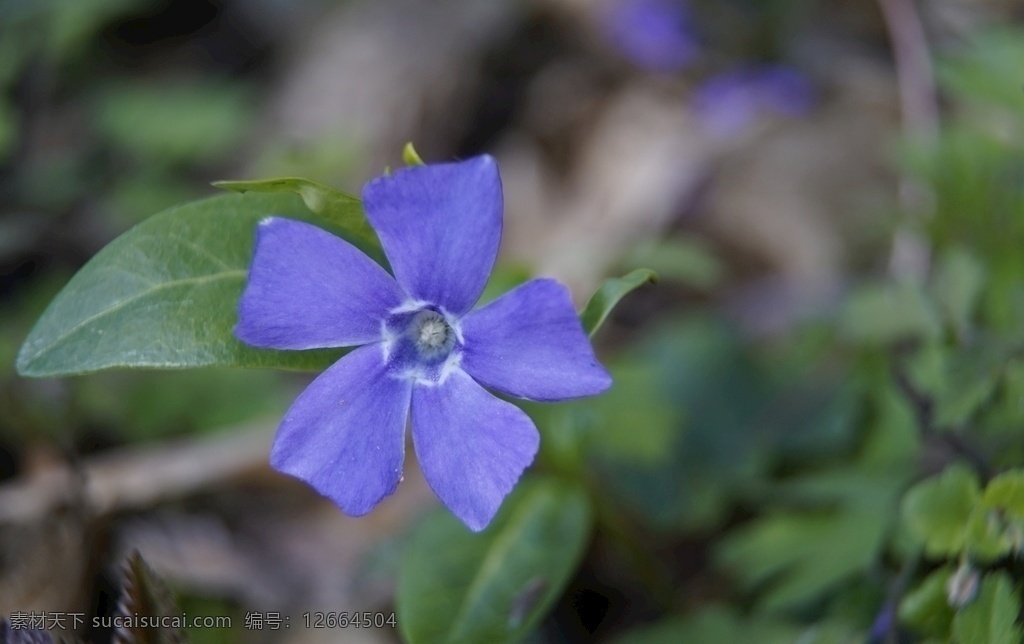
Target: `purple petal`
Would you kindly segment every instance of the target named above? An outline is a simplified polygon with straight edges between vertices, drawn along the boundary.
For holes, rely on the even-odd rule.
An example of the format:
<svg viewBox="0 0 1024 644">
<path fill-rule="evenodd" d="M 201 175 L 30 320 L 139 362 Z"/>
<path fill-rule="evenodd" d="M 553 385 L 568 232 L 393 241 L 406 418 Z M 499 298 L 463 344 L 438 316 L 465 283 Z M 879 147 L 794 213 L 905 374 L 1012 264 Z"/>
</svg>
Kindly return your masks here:
<svg viewBox="0 0 1024 644">
<path fill-rule="evenodd" d="M 757 118 L 765 114 L 777 114 L 789 117 L 798 117 L 807 113 L 814 104 L 814 90 L 807 79 L 794 70 L 781 66 L 765 65 L 763 66 L 739 68 L 714 76 L 696 89 L 693 100 L 695 110 L 705 127 L 719 135 L 738 133 Z"/>
<path fill-rule="evenodd" d="M 404 435 L 412 388 L 411 381 L 391 377 L 386 370 L 380 345 L 370 345 L 356 349 L 320 375 L 298 398 L 286 414 L 275 438 L 270 457 L 272 466 L 282 472 L 299 478 L 336 503 L 349 515 L 358 516 L 365 514 L 396 489 L 401 477 L 404 454 Z"/>
<path fill-rule="evenodd" d="M 369 182 L 362 192 L 368 218 L 378 234 L 399 283 L 414 300 L 421 300 L 443 307 L 452 314 L 459 315 L 470 309 L 479 297 L 496 259 L 502 226 L 502 191 L 496 163 L 491 156 L 480 156 L 460 163 L 419 166 L 407 168 Z"/>
<path fill-rule="evenodd" d="M 412 401 L 412 434 L 420 466 L 429 485 L 446 506 L 472 530 L 479 531 L 486 527 L 527 466 L 534 460 L 539 444 L 539 434 L 528 416 L 515 406 L 494 397 L 461 370 L 455 369 L 442 384 L 435 387 L 419 386 L 415 388 Z"/>
<path fill-rule="evenodd" d="M 614 0 L 603 13 L 602 24 L 604 31 L 612 43 L 627 57 L 640 67 L 656 72 L 676 72 L 688 66 L 698 54 L 700 48 L 692 26 L 692 21 L 685 3 L 677 0 Z"/>
<path fill-rule="evenodd" d="M 461 367 L 481 384 L 518 397 L 544 401 L 553 401 L 597 394 L 611 386 L 611 377 L 597 361 L 590 343 L 577 316 L 566 287 L 551 279 L 539 279 L 525 283 L 489 304 L 466 315 L 461 322 L 464 343 Z"/>
<path fill-rule="evenodd" d="M 349 243 L 313 225 L 283 218 L 272 217 L 260 223 L 257 232 L 256 247 L 247 285 L 239 305 L 239 322 L 234 332 L 241 341 L 254 346 L 279 349 L 302 349 L 358 345 L 381 340 L 381 324 L 388 311 L 402 303 L 403 296 L 396 282 L 378 265 Z"/>
</svg>

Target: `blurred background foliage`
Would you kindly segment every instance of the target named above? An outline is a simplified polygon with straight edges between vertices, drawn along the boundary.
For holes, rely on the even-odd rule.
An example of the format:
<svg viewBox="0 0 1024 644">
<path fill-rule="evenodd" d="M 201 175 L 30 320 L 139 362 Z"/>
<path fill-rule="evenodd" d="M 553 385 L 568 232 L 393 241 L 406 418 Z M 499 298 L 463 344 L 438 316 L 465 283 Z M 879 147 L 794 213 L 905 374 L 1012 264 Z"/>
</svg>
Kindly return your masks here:
<svg viewBox="0 0 1024 644">
<path fill-rule="evenodd" d="M 892 21 L 873 2 L 472 0 L 296 1 L 0 0 L 0 614 L 46 610 L 110 616 L 142 574 L 165 578 L 188 614 L 233 615 L 232 629 L 190 629 L 194 642 L 336 641 L 338 634 L 295 627 L 308 609 L 393 611 L 397 593 L 399 628 L 344 634 L 358 641 L 433 640 L 446 617 L 416 603 L 430 593 L 457 593 L 476 556 L 434 504 L 412 463 L 399 492 L 372 515 L 355 521 L 264 465 L 272 427 L 308 377 L 256 371 L 109 372 L 61 380 L 26 381 L 13 373 L 17 349 L 48 302 L 84 262 L 115 236 L 165 207 L 213 193 L 210 180 L 302 175 L 357 194 L 362 181 L 401 161 L 401 144 L 412 139 L 428 162 L 490 151 L 500 160 L 507 202 L 503 255 L 492 284 L 512 285 L 532 274 L 552 274 L 568 282 L 582 302 L 604 276 L 643 266 L 658 270 L 662 282 L 626 298 L 595 340 L 616 386 L 600 399 L 526 407 L 542 431 L 541 473 L 507 504 L 537 510 L 537 526 L 510 510 L 495 529 L 525 531 L 523 561 L 559 569 L 551 583 L 506 596 L 497 583 L 492 611 L 512 602 L 505 631 L 472 614 L 465 626 L 541 642 L 1019 642 L 1024 520 L 1024 101 L 1024 15 L 1016 2 L 945 0 L 917 4 L 934 61 L 939 126 L 930 134 L 900 120 L 900 78 L 892 59 Z M 288 631 L 245 628 L 252 611 L 292 615 Z M 138 494 L 98 494 L 89 478 L 132 489 Z M 130 551 L 138 551 L 151 568 L 122 568 Z M 103 642 L 109 628 L 76 633 Z"/>
</svg>

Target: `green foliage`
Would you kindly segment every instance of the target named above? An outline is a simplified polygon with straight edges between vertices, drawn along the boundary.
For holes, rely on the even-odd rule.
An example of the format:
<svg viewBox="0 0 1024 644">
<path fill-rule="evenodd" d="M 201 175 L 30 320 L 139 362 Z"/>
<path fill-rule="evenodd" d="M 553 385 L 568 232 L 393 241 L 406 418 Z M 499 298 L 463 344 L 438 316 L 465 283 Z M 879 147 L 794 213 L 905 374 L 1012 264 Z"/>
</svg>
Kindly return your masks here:
<svg viewBox="0 0 1024 644">
<path fill-rule="evenodd" d="M 1021 39 L 1021 29 L 1014 27 L 997 27 L 974 35 L 963 49 L 941 60 L 938 70 L 939 77 L 944 86 L 957 95 L 987 106 L 999 106 L 1013 112 L 1020 118 L 1024 113 L 1024 96 L 1018 83 L 1007 81 L 1017 77 L 1024 66 L 1024 43 Z"/>
<path fill-rule="evenodd" d="M 991 561 L 1021 549 L 1024 544 L 1024 475 L 1018 470 L 1002 473 L 989 482 L 984 491 L 980 489 L 976 475 L 963 465 L 955 464 L 939 475 L 921 482 L 908 491 L 903 502 L 903 515 L 909 531 L 932 557 L 954 557 L 966 552 L 976 559 Z"/>
<path fill-rule="evenodd" d="M 708 290 L 720 284 L 725 274 L 725 268 L 722 263 L 705 244 L 696 239 L 675 239 L 639 246 L 628 253 L 623 262 L 628 265 L 648 267 L 659 275 L 660 279 Z"/>
<path fill-rule="evenodd" d="M 970 326 L 981 296 L 986 276 L 985 267 L 976 256 L 964 248 L 953 246 L 945 251 L 937 263 L 931 285 L 933 296 L 944 316 L 958 333 L 963 334 Z"/>
<path fill-rule="evenodd" d="M 740 642 L 757 642 L 761 644 L 785 644 L 801 640 L 801 628 L 775 618 L 757 617 L 744 617 L 729 607 L 711 605 L 693 615 L 668 619 L 656 624 L 633 630 L 616 640 L 616 644 L 675 644 L 691 642 L 705 644 L 730 644 Z"/>
<path fill-rule="evenodd" d="M 577 487 L 551 479 L 523 480 L 509 497 L 492 523 L 483 533 L 473 534 L 447 511 L 430 515 L 416 530 L 401 566 L 396 599 L 399 625 L 407 642 L 509 642 L 518 640 L 535 626 L 564 588 L 581 557 L 591 531 L 591 517 L 588 499 Z"/>
<path fill-rule="evenodd" d="M 952 556 L 958 554 L 966 544 L 966 526 L 973 510 L 980 497 L 980 489 L 976 475 L 966 466 L 955 463 L 938 476 L 922 481 L 909 490 L 904 497 L 902 511 L 909 530 L 923 545 L 927 553 L 934 556 Z"/>
<path fill-rule="evenodd" d="M 611 278 L 605 281 L 591 297 L 580 316 L 585 331 L 591 336 L 595 334 L 617 303 L 630 292 L 643 285 L 657 281 L 657 276 L 653 271 L 646 269 L 637 269 L 620 278 Z"/>
<path fill-rule="evenodd" d="M 871 345 L 882 345 L 902 340 L 934 338 L 940 335 L 942 329 L 938 313 L 920 286 L 910 282 L 865 285 L 852 294 L 846 302 L 839 323 L 840 333 L 851 341 Z"/>
<path fill-rule="evenodd" d="M 322 369 L 340 356 L 340 351 L 279 352 L 248 347 L 233 337 L 237 303 L 245 283 L 257 222 L 271 213 L 305 219 L 312 218 L 296 198 L 285 196 L 221 196 L 186 204 L 160 213 L 116 239 L 87 263 L 54 300 L 27 337 L 18 356 L 17 365 L 20 374 L 37 377 L 80 374 L 115 367 L 175 368 L 204 366 L 269 367 L 296 369 Z"/>
<path fill-rule="evenodd" d="M 947 586 L 953 571 L 949 566 L 938 569 L 929 574 L 917 587 L 903 597 L 898 612 L 900 621 L 918 633 L 933 637 L 942 637 L 949 633 L 955 612 L 949 604 Z"/>
<path fill-rule="evenodd" d="M 786 509 L 774 512 L 733 532 L 719 547 L 719 559 L 748 589 L 768 582 L 769 590 L 762 596 L 763 608 L 771 610 L 788 607 L 813 600 L 867 567 L 877 555 L 889 524 L 889 518 L 902 482 L 898 472 L 874 470 L 852 469 L 811 476 L 794 482 L 782 488 L 782 492 L 817 508 L 801 511 Z"/>
<path fill-rule="evenodd" d="M 108 87 L 96 98 L 95 125 L 105 137 L 128 153 L 150 165 L 157 164 L 206 161 L 218 158 L 240 143 L 253 114 L 251 97 L 245 88 L 222 81 L 179 83 L 162 81 L 149 84 L 135 83 Z"/>
<path fill-rule="evenodd" d="M 958 644 L 969 644 L 984 642 L 988 644 L 1019 644 L 1024 638 L 1024 632 L 1016 622 L 1021 603 L 1019 593 L 1015 591 L 1010 577 L 1004 573 L 995 573 L 983 577 L 976 599 L 955 614 L 952 624 L 952 640 Z"/>
</svg>

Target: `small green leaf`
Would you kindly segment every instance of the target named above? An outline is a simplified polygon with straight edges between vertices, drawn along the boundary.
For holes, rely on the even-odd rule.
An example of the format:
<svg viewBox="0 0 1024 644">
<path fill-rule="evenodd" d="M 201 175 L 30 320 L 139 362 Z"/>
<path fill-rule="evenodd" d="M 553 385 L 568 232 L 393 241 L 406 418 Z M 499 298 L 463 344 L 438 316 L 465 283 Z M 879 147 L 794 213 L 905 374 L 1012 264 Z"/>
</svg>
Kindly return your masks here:
<svg viewBox="0 0 1024 644">
<path fill-rule="evenodd" d="M 867 344 L 885 344 L 901 340 L 935 338 L 941 334 L 942 328 L 934 306 L 920 287 L 912 283 L 889 283 L 865 286 L 853 293 L 847 301 L 840 320 L 840 332 L 852 341 Z"/>
<path fill-rule="evenodd" d="M 707 245 L 695 238 L 665 240 L 657 243 L 638 246 L 629 252 L 624 261 L 627 265 L 648 267 L 656 271 L 661 280 L 677 282 L 700 289 L 708 290 L 719 284 L 726 272 L 723 264 Z"/>
<path fill-rule="evenodd" d="M 234 337 L 237 305 L 247 278 L 258 221 L 272 214 L 315 221 L 297 197 L 290 195 L 224 195 L 189 203 L 161 212 L 120 236 L 95 255 L 72 279 L 47 308 L 21 347 L 16 364 L 20 375 L 36 377 L 66 376 L 119 367 L 179 368 L 204 366 L 267 367 L 316 370 L 325 368 L 342 355 L 343 350 L 277 351 L 258 349 L 243 344 Z"/>
<path fill-rule="evenodd" d="M 291 177 L 247 181 L 218 181 L 211 184 L 216 187 L 240 193 L 252 192 L 261 193 L 294 193 L 299 195 L 309 209 L 338 228 L 342 235 L 348 237 L 366 251 L 380 254 L 381 247 L 378 238 L 367 220 L 360 199 L 341 191 L 308 179 Z"/>
<path fill-rule="evenodd" d="M 404 147 L 402 152 L 403 160 L 408 166 L 421 166 L 425 164 L 411 142 L 407 142 Z"/>
<path fill-rule="evenodd" d="M 947 599 L 948 593 L 946 585 L 954 571 L 948 566 L 933 571 L 915 588 L 904 596 L 899 606 L 899 616 L 900 622 L 910 627 L 922 635 L 945 638 L 949 633 L 954 613 Z"/>
<path fill-rule="evenodd" d="M 954 247 L 944 253 L 938 262 L 932 284 L 935 299 L 946 317 L 955 329 L 962 332 L 967 329 L 979 301 L 985 282 L 986 272 L 984 267 L 974 255 L 961 247 Z"/>
<path fill-rule="evenodd" d="M 980 496 L 979 483 L 974 473 L 964 465 L 954 464 L 947 468 L 941 475 L 922 481 L 908 491 L 903 500 L 903 516 L 910 531 L 925 547 L 928 554 L 938 556 L 951 556 L 959 553 L 965 545 L 968 522 Z"/>
<path fill-rule="evenodd" d="M 982 498 L 982 506 L 990 509 L 1001 508 L 1010 518 L 1024 520 L 1024 470 L 1016 469 L 999 474 L 988 483 Z"/>
<path fill-rule="evenodd" d="M 971 518 L 968 530 L 968 542 L 972 555 L 981 560 L 991 561 L 1024 548 L 1024 472 L 1015 470 L 999 474 L 989 482 Z"/>
<path fill-rule="evenodd" d="M 418 529 L 405 555 L 398 582 L 397 597 L 398 620 L 405 639 L 410 642 L 509 642 L 521 638 L 536 624 L 562 592 L 584 551 L 591 528 L 589 501 L 579 489 L 552 480 L 542 479 L 520 483 L 490 526 L 483 532 L 475 535 L 447 511 L 430 516 Z"/>
<path fill-rule="evenodd" d="M 1020 600 L 1009 578 L 1005 573 L 1000 572 L 988 575 L 982 580 L 981 587 L 975 600 L 957 613 L 954 618 L 952 632 L 954 642 L 961 644 L 985 643 L 990 644 L 1020 644 L 1024 633 L 1016 623 L 1018 612 L 1020 608 Z"/>
<path fill-rule="evenodd" d="M 617 303 L 630 292 L 647 283 L 654 283 L 658 280 L 656 273 L 648 269 L 637 269 L 621 278 L 611 278 L 605 281 L 590 299 L 580 316 L 585 331 L 592 337 L 600 327 Z"/>
<path fill-rule="evenodd" d="M 1003 516 L 996 511 L 988 509 L 979 505 L 973 510 L 966 529 L 965 538 L 966 546 L 971 558 L 976 561 L 987 562 L 996 560 L 1010 553 L 1016 545 L 1012 524 L 1008 524 Z"/>
</svg>

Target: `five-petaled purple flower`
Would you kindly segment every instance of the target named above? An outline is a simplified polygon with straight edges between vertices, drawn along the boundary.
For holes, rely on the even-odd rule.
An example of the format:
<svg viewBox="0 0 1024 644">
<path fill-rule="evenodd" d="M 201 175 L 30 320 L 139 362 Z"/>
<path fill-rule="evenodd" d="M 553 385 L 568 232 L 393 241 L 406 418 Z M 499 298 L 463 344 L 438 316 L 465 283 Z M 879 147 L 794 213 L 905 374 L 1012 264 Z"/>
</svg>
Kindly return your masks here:
<svg viewBox="0 0 1024 644">
<path fill-rule="evenodd" d="M 406 420 L 411 419 L 413 441 L 425 479 L 443 503 L 473 531 L 485 528 L 538 450 L 539 435 L 530 418 L 517 407 L 490 394 L 484 387 L 531 400 L 554 401 L 597 394 L 611 386 L 610 376 L 597 361 L 565 287 L 550 278 L 529 281 L 483 307 L 473 310 L 495 263 L 502 229 L 502 193 L 496 162 L 485 155 L 458 163 L 410 167 L 369 182 L 363 190 L 364 207 L 394 271 L 394 278 L 349 243 L 310 224 L 274 217 L 260 223 L 248 284 L 240 302 L 236 337 L 251 345 L 281 350 L 359 346 L 320 375 L 296 400 L 283 419 L 270 454 L 274 468 L 304 480 L 351 515 L 363 515 L 395 490 L 402 476 Z"/>
</svg>

